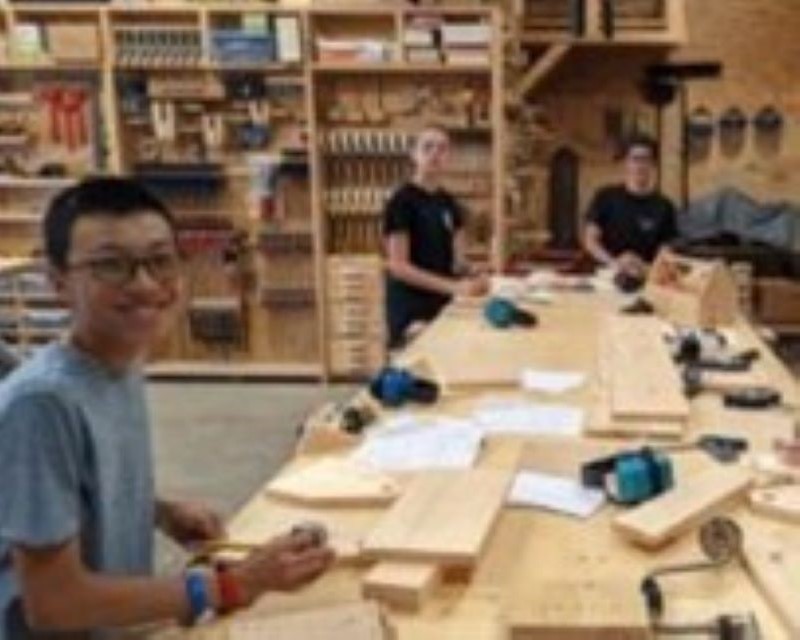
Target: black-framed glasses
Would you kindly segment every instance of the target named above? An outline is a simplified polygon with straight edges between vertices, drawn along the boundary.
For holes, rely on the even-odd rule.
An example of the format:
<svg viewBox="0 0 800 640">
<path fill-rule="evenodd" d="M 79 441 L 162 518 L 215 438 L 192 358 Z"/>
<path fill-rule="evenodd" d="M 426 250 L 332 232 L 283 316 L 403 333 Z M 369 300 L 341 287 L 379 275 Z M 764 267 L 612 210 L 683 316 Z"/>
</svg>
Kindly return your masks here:
<svg viewBox="0 0 800 640">
<path fill-rule="evenodd" d="M 124 255 L 112 255 L 87 259 L 70 264 L 68 269 L 88 269 L 94 278 L 103 283 L 119 286 L 127 284 L 134 280 L 140 267 L 145 269 L 149 277 L 160 283 L 164 283 L 174 280 L 180 275 L 181 267 L 181 258 L 176 252 L 161 252 L 139 257 Z"/>
</svg>

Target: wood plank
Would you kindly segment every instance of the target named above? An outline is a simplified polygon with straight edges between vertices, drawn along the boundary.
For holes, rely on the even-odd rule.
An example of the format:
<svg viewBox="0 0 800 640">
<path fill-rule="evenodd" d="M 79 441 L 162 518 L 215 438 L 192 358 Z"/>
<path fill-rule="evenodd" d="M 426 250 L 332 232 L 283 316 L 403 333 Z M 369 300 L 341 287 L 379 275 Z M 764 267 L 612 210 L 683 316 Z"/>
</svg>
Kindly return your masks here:
<svg viewBox="0 0 800 640">
<path fill-rule="evenodd" d="M 703 519 L 722 509 L 727 503 L 742 495 L 748 488 L 753 480 L 750 472 L 739 467 L 727 466 L 719 466 L 692 477 L 679 477 L 677 487 L 643 505 L 617 516 L 613 521 L 614 528 L 621 534 L 633 542 L 647 548 L 656 548 L 664 545 L 693 527 Z"/>
<path fill-rule="evenodd" d="M 541 437 L 533 441 L 525 443 L 520 454 L 518 468 L 521 471 L 525 470 L 579 479 L 581 475 L 581 466 L 588 461 L 612 455 L 620 450 L 617 443 L 606 440 L 590 440 L 555 437 Z"/>
<path fill-rule="evenodd" d="M 229 626 L 227 639 L 232 640 L 313 640 L 383 640 L 389 637 L 379 609 L 375 603 L 355 603 L 313 610 L 304 610 L 289 614 L 265 618 L 246 618 L 233 620 Z"/>
<path fill-rule="evenodd" d="M 658 318 L 613 316 L 607 320 L 606 328 L 612 355 L 609 365 L 609 378 L 611 394 L 611 409 L 614 417 L 631 418 L 651 418 L 685 420 L 689 417 L 689 405 L 683 394 L 682 385 L 678 371 L 671 359 L 664 339 L 663 324 Z"/>
<path fill-rule="evenodd" d="M 760 536 L 754 536 L 749 532 L 745 535 L 743 551 L 744 563 L 756 584 L 766 599 L 777 613 L 785 626 L 790 639 L 795 640 L 800 637 L 800 572 L 800 547 L 789 547 L 779 541 Z"/>
<path fill-rule="evenodd" d="M 296 469 L 286 471 L 273 480 L 266 488 L 268 494 L 312 506 L 364 507 L 389 505 L 401 492 L 401 485 L 391 476 L 362 466 L 346 459 L 326 457 Z"/>
<path fill-rule="evenodd" d="M 800 524 L 800 485 L 787 485 L 754 490 L 749 494 L 750 504 L 754 512 L 763 515 L 792 523 Z"/>
<path fill-rule="evenodd" d="M 687 420 L 652 416 L 645 418 L 615 415 L 612 411 L 611 400 L 611 383 L 615 354 L 612 343 L 612 337 L 602 331 L 598 338 L 598 376 L 593 389 L 592 401 L 585 430 L 586 435 L 602 437 L 622 437 L 645 436 L 659 438 L 680 438 L 686 433 Z"/>
<path fill-rule="evenodd" d="M 608 580 L 599 582 L 591 578 L 582 579 L 576 576 L 572 578 L 535 583 L 535 588 L 526 590 L 526 601 L 516 603 L 509 613 L 508 631 L 511 640 L 649 640 L 651 636 L 649 624 L 642 598 L 637 598 L 638 586 L 632 582 Z"/>
<path fill-rule="evenodd" d="M 446 471 L 428 472 L 414 479 L 404 494 L 391 508 L 365 540 L 364 550 L 367 555 L 379 558 L 431 561 L 444 565 L 473 565 L 480 555 L 504 503 L 512 475 L 509 471 L 475 469 L 466 471 Z"/>
<path fill-rule="evenodd" d="M 440 572 L 436 564 L 383 561 L 377 564 L 366 574 L 362 583 L 362 592 L 365 598 L 373 598 L 394 606 L 410 609 L 418 609 L 434 590 L 440 579 Z"/>
</svg>

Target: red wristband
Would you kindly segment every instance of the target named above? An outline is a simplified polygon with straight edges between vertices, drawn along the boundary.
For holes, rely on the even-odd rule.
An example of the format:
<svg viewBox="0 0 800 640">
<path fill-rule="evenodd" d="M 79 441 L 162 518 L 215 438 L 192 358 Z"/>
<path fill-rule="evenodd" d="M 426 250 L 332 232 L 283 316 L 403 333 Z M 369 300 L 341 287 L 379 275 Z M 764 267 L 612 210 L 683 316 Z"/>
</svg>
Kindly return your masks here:
<svg viewBox="0 0 800 640">
<path fill-rule="evenodd" d="M 235 576 L 231 572 L 229 566 L 224 563 L 217 563 L 216 568 L 216 576 L 220 599 L 220 604 L 219 609 L 221 613 L 227 614 L 244 606 L 241 587 Z"/>
</svg>

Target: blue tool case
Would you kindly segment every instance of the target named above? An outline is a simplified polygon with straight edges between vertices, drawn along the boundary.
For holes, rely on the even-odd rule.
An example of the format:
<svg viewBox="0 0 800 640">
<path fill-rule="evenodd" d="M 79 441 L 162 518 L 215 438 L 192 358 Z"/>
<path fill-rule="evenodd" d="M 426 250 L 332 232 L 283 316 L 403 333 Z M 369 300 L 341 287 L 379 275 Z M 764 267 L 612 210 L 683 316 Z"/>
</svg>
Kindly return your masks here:
<svg viewBox="0 0 800 640">
<path fill-rule="evenodd" d="M 276 41 L 274 35 L 269 33 L 253 33 L 232 29 L 211 31 L 211 54 L 213 59 L 222 63 L 239 63 L 254 64 L 274 61 L 276 57 Z"/>
</svg>

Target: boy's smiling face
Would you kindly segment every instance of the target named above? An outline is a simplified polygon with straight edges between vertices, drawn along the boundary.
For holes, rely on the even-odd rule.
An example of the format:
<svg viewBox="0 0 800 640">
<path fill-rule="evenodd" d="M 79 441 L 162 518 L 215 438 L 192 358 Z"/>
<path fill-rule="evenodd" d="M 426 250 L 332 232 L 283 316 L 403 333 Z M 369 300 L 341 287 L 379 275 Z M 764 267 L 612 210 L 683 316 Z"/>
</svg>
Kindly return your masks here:
<svg viewBox="0 0 800 640">
<path fill-rule="evenodd" d="M 173 319 L 183 293 L 183 281 L 174 232 L 165 219 L 156 213 L 145 211 L 133 215 L 121 217 L 107 216 L 100 214 L 81 217 L 72 229 L 66 269 L 53 273 L 56 287 L 72 310 L 74 335 L 101 346 L 118 356 L 128 354 L 132 358 L 140 356 L 167 330 Z"/>
</svg>

